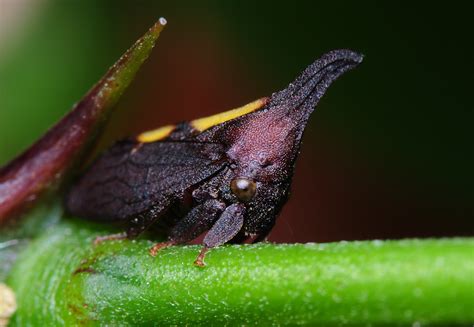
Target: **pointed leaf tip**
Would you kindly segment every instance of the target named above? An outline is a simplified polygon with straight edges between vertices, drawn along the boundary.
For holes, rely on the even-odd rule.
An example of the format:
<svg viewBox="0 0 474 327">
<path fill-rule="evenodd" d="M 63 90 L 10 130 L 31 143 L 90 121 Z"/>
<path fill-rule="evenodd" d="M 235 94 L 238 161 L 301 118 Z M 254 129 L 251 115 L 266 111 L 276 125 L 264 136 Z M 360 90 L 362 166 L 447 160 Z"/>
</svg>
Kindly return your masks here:
<svg viewBox="0 0 474 327">
<path fill-rule="evenodd" d="M 162 17 L 161 16 L 149 30 L 147 34 L 154 35 L 152 36 L 158 37 L 161 32 L 167 24 L 167 22 L 166 18 Z"/>
<path fill-rule="evenodd" d="M 167 23 L 167 21 L 164 17 L 160 17 L 158 21 L 158 22 L 160 25 L 165 26 Z"/>
<path fill-rule="evenodd" d="M 12 161 L 0 169 L 0 223 L 11 217 L 29 204 L 47 189 L 53 188 L 68 178 L 71 168 L 79 164 L 83 155 L 87 154 L 87 149 L 94 144 L 96 137 L 100 134 L 104 123 L 110 115 L 115 104 L 128 86 L 143 63 L 148 57 L 166 23 L 166 19 L 160 18 L 131 48 L 127 50 L 102 78 L 82 99 L 69 113 L 28 149 Z"/>
<path fill-rule="evenodd" d="M 161 18 L 139 39 L 138 39 L 132 47 L 126 51 L 124 55 L 116 62 L 96 85 L 83 99 L 84 100 L 88 97 L 98 96 L 97 100 L 102 101 L 101 106 L 113 106 L 126 88 L 133 79 L 135 74 L 143 63 L 148 57 L 166 23 L 166 19 Z M 94 95 L 94 90 L 99 87 L 101 89 Z"/>
</svg>

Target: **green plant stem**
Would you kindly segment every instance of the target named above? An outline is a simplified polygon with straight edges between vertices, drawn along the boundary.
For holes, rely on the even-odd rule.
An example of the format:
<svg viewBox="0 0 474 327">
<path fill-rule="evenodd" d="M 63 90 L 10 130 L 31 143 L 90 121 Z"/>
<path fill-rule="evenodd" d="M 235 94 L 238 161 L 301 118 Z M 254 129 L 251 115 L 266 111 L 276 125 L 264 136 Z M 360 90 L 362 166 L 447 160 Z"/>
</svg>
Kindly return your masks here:
<svg viewBox="0 0 474 327">
<path fill-rule="evenodd" d="M 183 246 L 166 249 L 153 259 L 147 251 L 153 242 L 147 240 L 107 242 L 95 247 L 91 244 L 94 236 L 108 232 L 95 225 L 85 225 L 74 220 L 67 220 L 47 230 L 20 255 L 6 283 L 16 291 L 18 310 L 12 321 L 13 325 L 101 324 L 140 325 L 158 324 L 205 325 L 237 324 L 242 325 L 294 324 L 307 325 L 376 324 L 402 325 L 418 323 L 423 324 L 471 324 L 474 320 L 473 259 L 474 239 L 465 238 L 430 240 L 376 241 L 283 245 L 268 244 L 228 246 L 212 250 L 207 257 L 207 266 L 199 269 L 192 264 L 200 248 L 194 246 Z"/>
</svg>

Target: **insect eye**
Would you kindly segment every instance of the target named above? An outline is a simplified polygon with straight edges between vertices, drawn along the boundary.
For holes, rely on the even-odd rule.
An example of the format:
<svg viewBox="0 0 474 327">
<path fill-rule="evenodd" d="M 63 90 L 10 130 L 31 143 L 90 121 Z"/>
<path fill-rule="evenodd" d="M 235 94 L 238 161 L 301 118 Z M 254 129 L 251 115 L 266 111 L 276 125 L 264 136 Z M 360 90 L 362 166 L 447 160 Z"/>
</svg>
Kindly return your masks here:
<svg viewBox="0 0 474 327">
<path fill-rule="evenodd" d="M 252 180 L 245 178 L 236 178 L 232 180 L 230 185 L 231 187 L 232 192 L 236 195 L 238 199 L 245 202 L 250 201 L 253 197 L 256 191 L 256 183 Z"/>
</svg>

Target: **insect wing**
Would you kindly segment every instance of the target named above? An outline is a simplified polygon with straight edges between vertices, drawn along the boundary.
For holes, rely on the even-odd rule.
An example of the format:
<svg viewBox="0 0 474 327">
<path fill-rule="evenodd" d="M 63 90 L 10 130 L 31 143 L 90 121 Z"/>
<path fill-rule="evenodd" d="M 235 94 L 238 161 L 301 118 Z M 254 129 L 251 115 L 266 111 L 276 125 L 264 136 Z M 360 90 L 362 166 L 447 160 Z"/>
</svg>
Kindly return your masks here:
<svg viewBox="0 0 474 327">
<path fill-rule="evenodd" d="M 210 143 L 171 141 L 148 143 L 138 143 L 131 141 L 123 141 L 114 145 L 97 160 L 83 176 L 71 191 L 68 197 L 67 205 L 71 213 L 79 216 L 104 220 L 120 220 L 140 214 L 154 206 L 158 212 L 160 208 L 165 209 L 188 188 L 215 174 L 224 166 L 222 145 Z"/>
</svg>

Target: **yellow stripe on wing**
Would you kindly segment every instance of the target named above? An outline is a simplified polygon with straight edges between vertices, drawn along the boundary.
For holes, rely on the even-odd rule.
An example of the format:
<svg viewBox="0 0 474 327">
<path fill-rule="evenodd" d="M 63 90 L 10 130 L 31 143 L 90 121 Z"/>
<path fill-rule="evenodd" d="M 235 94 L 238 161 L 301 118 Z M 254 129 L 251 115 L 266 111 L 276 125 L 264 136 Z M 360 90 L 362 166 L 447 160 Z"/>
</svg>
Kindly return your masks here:
<svg viewBox="0 0 474 327">
<path fill-rule="evenodd" d="M 191 126 L 201 132 L 207 129 L 222 123 L 252 112 L 263 107 L 268 101 L 268 98 L 261 98 L 241 107 L 224 112 L 207 117 L 197 119 L 190 122 Z"/>
<path fill-rule="evenodd" d="M 207 117 L 197 119 L 190 122 L 191 127 L 201 132 L 214 126 L 257 110 L 263 107 L 268 102 L 268 98 L 261 98 L 241 107 Z M 137 136 L 137 141 L 144 143 L 148 143 L 162 140 L 169 136 L 173 132 L 176 127 L 175 125 L 167 125 L 156 129 L 142 133 Z"/>
<path fill-rule="evenodd" d="M 167 125 L 157 129 L 145 132 L 138 135 L 137 139 L 139 142 L 146 143 L 158 141 L 163 139 L 169 136 L 176 126 L 174 125 Z"/>
</svg>

